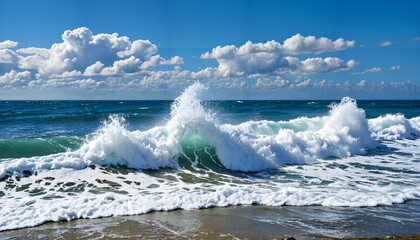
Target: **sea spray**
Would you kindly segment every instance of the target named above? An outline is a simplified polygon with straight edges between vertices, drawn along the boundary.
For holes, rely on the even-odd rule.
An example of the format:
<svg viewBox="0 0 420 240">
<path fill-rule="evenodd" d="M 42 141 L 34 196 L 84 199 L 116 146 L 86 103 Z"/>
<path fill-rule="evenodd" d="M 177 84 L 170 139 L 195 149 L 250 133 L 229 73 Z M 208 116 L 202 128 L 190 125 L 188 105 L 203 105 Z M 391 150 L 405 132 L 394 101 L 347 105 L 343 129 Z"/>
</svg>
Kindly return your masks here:
<svg viewBox="0 0 420 240">
<path fill-rule="evenodd" d="M 124 118 L 117 115 L 111 115 L 101 128 L 96 131 L 78 150 L 44 156 L 18 159 L 0 163 L 0 177 L 4 177 L 6 173 L 21 172 L 25 170 L 33 172 L 44 170 L 64 168 L 83 169 L 90 165 L 99 165 L 103 166 L 120 165 L 136 169 L 156 169 L 164 167 L 179 167 L 178 160 L 180 156 L 185 156 L 184 148 L 209 147 L 214 149 L 216 156 L 207 157 L 221 163 L 227 169 L 243 171 L 258 171 L 269 168 L 278 168 L 286 164 L 302 164 L 311 163 L 324 158 L 349 156 L 353 154 L 364 154 L 367 148 L 374 148 L 380 145 L 375 139 L 382 140 L 404 138 L 414 138 L 419 135 L 419 122 L 418 118 L 407 120 L 401 115 L 388 115 L 375 119 L 367 120 L 363 109 L 357 107 L 356 101 L 350 98 L 345 98 L 339 103 L 330 106 L 331 110 L 327 116 L 310 118 L 302 117 L 288 121 L 273 122 L 269 121 L 251 121 L 236 125 L 227 124 L 221 125 L 216 124 L 216 116 L 203 107 L 200 98 L 200 92 L 206 90 L 205 86 L 197 82 L 188 88 L 174 102 L 171 108 L 171 118 L 161 126 L 157 126 L 145 131 L 131 131 L 127 129 Z"/>
<path fill-rule="evenodd" d="M 122 165 L 130 168 L 143 169 L 157 169 L 160 167 L 177 167 L 176 158 L 182 151 L 180 140 L 185 131 L 187 125 L 191 125 L 196 122 L 200 122 L 202 117 L 207 122 L 208 114 L 204 112 L 200 103 L 196 96 L 198 90 L 205 88 L 201 83 L 195 83 L 184 91 L 182 95 L 176 99 L 173 105 L 171 115 L 172 117 L 165 126 L 158 126 L 146 131 L 129 131 L 125 126 L 125 121 L 123 117 L 116 115 L 111 115 L 108 121 L 98 130 L 93 135 L 79 150 L 56 155 L 29 158 L 25 158 L 9 163 L 0 163 L 0 177 L 4 177 L 7 172 L 11 173 L 17 170 L 24 171 L 22 170 L 36 171 L 46 169 L 56 169 L 64 167 L 68 167 L 76 169 L 81 169 L 93 164 L 100 165 Z"/>
<path fill-rule="evenodd" d="M 366 206 L 389 205 L 420 198 L 419 180 L 420 176 L 419 141 L 420 117 L 408 119 L 401 114 L 390 114 L 367 120 L 365 112 L 353 99 L 345 98 L 339 103 L 330 106 L 330 112 L 314 117 L 301 117 L 285 121 L 244 121 L 239 124 L 218 124 L 217 116 L 202 105 L 199 92 L 207 90 L 202 84 L 196 83 L 184 91 L 173 103 L 168 121 L 143 130 L 134 130 L 121 115 L 111 115 L 98 130 L 88 136 L 83 143 L 78 142 L 78 149 L 71 148 L 65 152 L 41 156 L 8 158 L 0 160 L 0 231 L 37 225 L 47 221 L 57 221 L 123 215 L 141 214 L 153 211 L 167 211 L 175 209 L 192 209 L 243 204 L 260 204 L 272 206 L 294 205 L 351 206 Z M 160 102 L 148 103 L 158 109 Z M 273 112 L 284 109 L 268 109 Z M 7 139 L 6 144 L 15 143 Z M 244 101 L 241 105 L 250 104 Z M 125 104 L 116 103 L 121 107 Z M 24 144 L 34 144 L 30 141 Z"/>
<path fill-rule="evenodd" d="M 403 115 L 399 114 L 386 114 L 388 115 L 377 117 L 379 118 L 371 119 L 369 121 L 369 127 L 372 132 L 372 136 L 376 139 L 383 140 L 393 140 L 405 138 L 414 139 L 420 136 L 420 116 L 412 119 L 406 119 Z"/>
<path fill-rule="evenodd" d="M 329 115 L 322 117 L 310 118 L 303 118 L 286 122 L 251 122 L 242 124 L 238 126 L 232 125 L 225 125 L 221 128 L 229 133 L 247 146 L 249 146 L 258 157 L 253 156 L 246 162 L 239 156 L 232 159 L 237 159 L 236 164 L 226 163 L 222 160 L 225 166 L 232 169 L 246 171 L 254 171 L 263 169 L 269 167 L 279 167 L 287 163 L 292 164 L 302 164 L 315 161 L 320 158 L 348 156 L 352 154 L 361 154 L 365 153 L 365 148 L 371 146 L 375 146 L 374 142 L 372 141 L 363 109 L 357 108 L 356 102 L 349 98 L 344 98 L 341 103 L 332 106 Z M 249 166 L 250 161 L 258 161 L 251 166 Z M 272 125 L 268 131 L 267 125 Z"/>
</svg>

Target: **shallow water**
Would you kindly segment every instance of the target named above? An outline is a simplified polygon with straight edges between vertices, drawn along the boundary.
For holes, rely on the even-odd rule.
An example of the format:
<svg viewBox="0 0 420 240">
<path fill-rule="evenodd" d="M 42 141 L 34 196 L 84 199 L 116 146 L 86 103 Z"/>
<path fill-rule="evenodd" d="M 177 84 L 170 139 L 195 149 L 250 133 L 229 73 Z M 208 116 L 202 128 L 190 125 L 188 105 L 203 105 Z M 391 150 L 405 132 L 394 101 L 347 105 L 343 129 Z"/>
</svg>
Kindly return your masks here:
<svg viewBox="0 0 420 240">
<path fill-rule="evenodd" d="M 310 217 L 312 209 L 318 209 L 322 223 L 336 210 L 344 215 L 339 219 L 352 219 L 358 222 L 358 210 L 367 220 L 370 213 L 374 220 L 389 214 L 395 222 L 403 223 L 411 233 L 420 226 L 411 219 L 418 219 L 418 205 L 404 202 L 420 198 L 420 101 L 356 101 L 347 97 L 338 102 L 322 101 L 200 101 L 200 92 L 206 90 L 199 83 L 186 90 L 176 101 L 0 101 L 0 229 L 6 230 L 36 226 L 46 222 L 140 214 L 156 211 L 187 210 L 238 205 L 265 205 L 271 218 L 259 222 L 265 226 L 277 223 L 273 216 L 293 210 L 295 206 L 314 206 L 302 209 L 307 218 L 298 214 L 287 218 L 280 225 L 292 219 L 296 226 L 309 226 L 302 232 L 307 234 L 317 221 Z M 243 208 L 215 208 L 214 212 L 236 210 Z M 255 213 L 265 208 L 253 207 L 243 211 Z M 410 212 L 410 217 L 396 214 L 393 210 Z M 380 233 L 366 230 L 366 235 Z M 407 234 L 402 228 L 399 234 Z M 351 223 L 348 231 L 353 232 Z"/>
<path fill-rule="evenodd" d="M 34 228 L 3 232 L 1 236 L 6 239 L 19 239 L 23 238 L 32 239 L 117 239 L 124 238 L 153 239 L 271 239 L 289 237 L 294 237 L 298 239 L 324 239 L 320 236 L 347 237 L 386 237 L 398 235 L 412 236 L 420 234 L 419 226 L 420 216 L 420 201 L 415 200 L 400 204 L 389 206 L 356 208 L 342 207 L 324 207 L 318 206 L 302 207 L 284 206 L 280 207 L 258 206 L 236 206 L 224 208 L 215 208 L 195 210 L 179 210 L 167 212 L 155 212 L 141 215 L 79 220 L 57 223 L 48 223 Z"/>
</svg>

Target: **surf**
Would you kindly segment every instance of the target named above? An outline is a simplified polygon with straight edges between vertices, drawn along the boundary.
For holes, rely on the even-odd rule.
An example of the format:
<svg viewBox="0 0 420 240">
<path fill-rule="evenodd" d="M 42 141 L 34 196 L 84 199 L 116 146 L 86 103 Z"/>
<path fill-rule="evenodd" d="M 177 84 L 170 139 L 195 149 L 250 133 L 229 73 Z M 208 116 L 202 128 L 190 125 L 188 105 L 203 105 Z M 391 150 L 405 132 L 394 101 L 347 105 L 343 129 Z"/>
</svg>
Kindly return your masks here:
<svg viewBox="0 0 420 240">
<path fill-rule="evenodd" d="M 311 118 L 301 117 L 287 121 L 249 121 L 237 125 L 217 123 L 217 116 L 209 109 L 204 108 L 199 94 L 207 90 L 205 86 L 197 82 L 185 90 L 172 104 L 170 118 L 165 124 L 143 131 L 137 130 L 131 131 L 126 128 L 128 124 L 122 116 L 112 114 L 102 127 L 87 137 L 79 149 L 66 148 L 64 152 L 59 153 L 44 151 L 45 156 L 27 157 L 5 160 L 0 163 L 0 177 L 16 173 L 20 173 L 24 170 L 33 172 L 63 168 L 82 169 L 92 165 L 106 166 L 117 165 L 138 169 L 180 168 L 179 159 L 183 157 L 190 160 L 192 165 L 197 166 L 197 162 L 216 164 L 230 170 L 248 172 L 281 167 L 287 164 L 306 164 L 315 162 L 319 159 L 334 157 L 345 157 L 356 154 L 365 154 L 367 149 L 378 147 L 380 141 L 407 138 L 413 139 L 420 135 L 420 118 L 405 119 L 403 115 L 387 115 L 368 120 L 364 110 L 357 107 L 357 102 L 350 98 L 343 98 L 340 103 L 330 105 L 329 115 Z M 187 149 L 196 149 L 201 155 L 194 155 L 194 150 L 186 155 Z M 10 153 L 9 157 L 20 157 Z M 208 154 L 210 148 L 214 154 Z"/>
<path fill-rule="evenodd" d="M 123 115 L 111 114 L 97 130 L 83 137 L 54 137 L 43 139 L 4 139 L 0 141 L 0 148 L 4 149 L 0 162 L 0 231 L 38 225 L 48 221 L 64 221 L 82 218 L 94 218 L 121 215 L 143 214 L 152 211 L 168 211 L 176 209 L 192 209 L 258 204 L 272 206 L 302 206 L 311 205 L 334 206 L 368 206 L 389 205 L 419 198 L 418 178 L 420 174 L 418 157 L 420 117 L 408 118 L 401 114 L 385 114 L 375 118 L 367 119 L 365 110 L 359 107 L 355 99 L 345 98 L 329 106 L 329 112 L 320 116 L 302 117 L 282 121 L 248 120 L 234 124 L 228 120 L 221 123 L 217 109 L 204 103 L 201 96 L 206 91 L 212 91 L 199 83 L 195 83 L 184 91 L 173 103 L 166 121 L 162 121 L 149 128 L 131 126 Z M 244 101 L 241 105 L 250 104 Z"/>
</svg>

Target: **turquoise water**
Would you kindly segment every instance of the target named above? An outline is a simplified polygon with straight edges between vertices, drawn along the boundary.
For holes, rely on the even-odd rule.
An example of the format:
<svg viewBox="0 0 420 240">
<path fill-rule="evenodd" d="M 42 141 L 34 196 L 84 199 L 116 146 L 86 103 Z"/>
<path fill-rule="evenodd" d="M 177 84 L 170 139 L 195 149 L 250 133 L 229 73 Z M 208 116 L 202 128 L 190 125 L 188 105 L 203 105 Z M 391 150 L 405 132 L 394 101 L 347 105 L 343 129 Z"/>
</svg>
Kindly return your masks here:
<svg viewBox="0 0 420 240">
<path fill-rule="evenodd" d="M 46 222 L 121 215 L 143 214 L 152 211 L 186 210 L 220 206 L 260 204 L 272 207 L 312 205 L 330 207 L 372 207 L 373 214 L 377 206 L 403 204 L 409 200 L 417 201 L 420 197 L 420 101 L 358 101 L 348 98 L 338 101 L 206 101 L 200 99 L 200 92 L 206 89 L 196 83 L 174 101 L 0 101 L 0 230 L 5 230 L 35 226 Z M 399 222 L 409 221 L 407 232 L 419 234 L 420 226 L 402 217 Z M 401 229 L 394 234 L 404 234 Z"/>
<path fill-rule="evenodd" d="M 162 125 L 169 119 L 172 101 L 0 101 L 0 158 L 12 158 L 38 156 L 62 152 L 70 149 L 75 150 L 82 144 L 85 137 L 100 128 L 110 115 L 115 114 L 123 116 L 129 124 L 127 129 L 134 130 L 146 130 L 158 125 Z M 330 104 L 340 101 L 245 101 L 203 101 L 203 105 L 215 112 L 219 123 L 239 124 L 244 122 L 264 120 L 277 121 L 286 121 L 304 116 L 311 117 L 322 116 L 328 114 Z M 365 110 L 367 118 L 376 118 L 382 115 L 391 114 L 402 114 L 407 118 L 412 118 L 420 116 L 420 101 L 394 101 L 384 100 L 378 101 L 362 100 L 357 102 L 359 107 Z"/>
</svg>

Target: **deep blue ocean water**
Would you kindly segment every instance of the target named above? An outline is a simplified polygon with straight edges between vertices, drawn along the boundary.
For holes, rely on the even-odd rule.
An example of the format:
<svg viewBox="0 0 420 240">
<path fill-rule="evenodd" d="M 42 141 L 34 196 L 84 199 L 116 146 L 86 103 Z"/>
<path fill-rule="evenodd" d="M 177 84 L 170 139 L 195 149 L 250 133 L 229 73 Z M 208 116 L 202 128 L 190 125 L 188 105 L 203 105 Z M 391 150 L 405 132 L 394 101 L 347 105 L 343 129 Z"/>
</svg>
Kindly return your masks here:
<svg viewBox="0 0 420 240">
<path fill-rule="evenodd" d="M 138 129 L 143 130 L 151 128 L 159 124 L 164 124 L 169 118 L 172 101 L 0 101 L 0 139 L 19 138 L 46 138 L 60 136 L 82 136 L 94 132 L 112 114 L 122 115 L 130 124 L 130 129 Z M 203 105 L 217 113 L 217 120 L 221 123 L 227 123 L 236 124 L 252 120 L 256 121 L 261 120 L 286 121 L 303 116 L 311 117 L 322 116 L 328 113 L 330 104 L 338 101 L 278 101 L 274 100 L 262 101 L 203 101 Z M 378 101 L 368 100 L 359 100 L 357 103 L 359 107 L 365 110 L 367 118 L 375 118 L 387 114 L 402 114 L 407 118 L 420 117 L 420 100 L 409 101 L 403 100 L 382 100 Z"/>
</svg>

